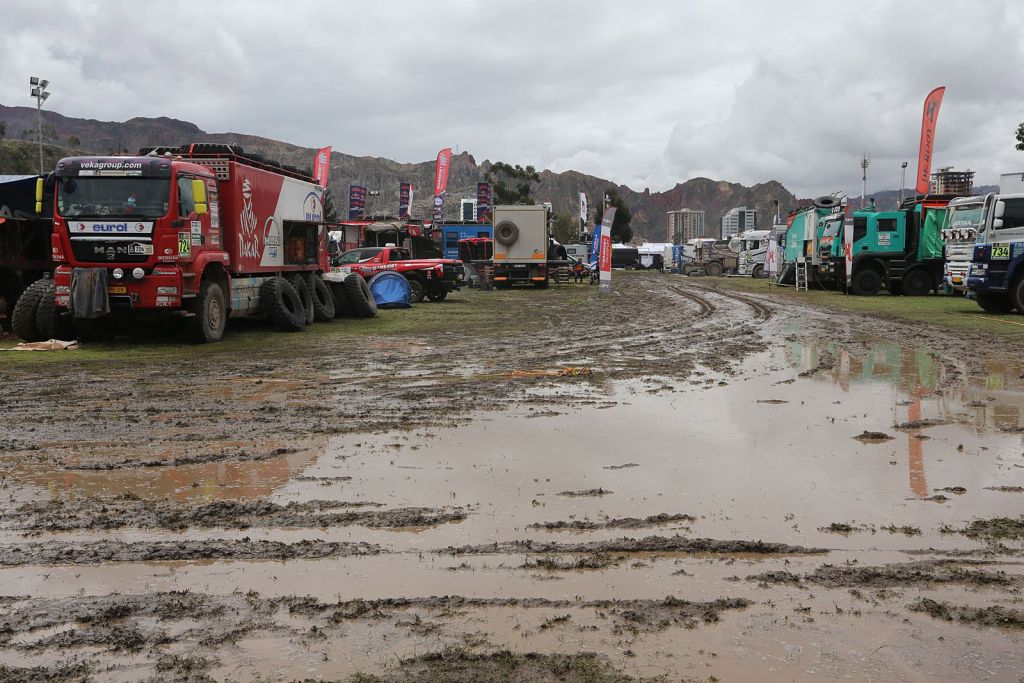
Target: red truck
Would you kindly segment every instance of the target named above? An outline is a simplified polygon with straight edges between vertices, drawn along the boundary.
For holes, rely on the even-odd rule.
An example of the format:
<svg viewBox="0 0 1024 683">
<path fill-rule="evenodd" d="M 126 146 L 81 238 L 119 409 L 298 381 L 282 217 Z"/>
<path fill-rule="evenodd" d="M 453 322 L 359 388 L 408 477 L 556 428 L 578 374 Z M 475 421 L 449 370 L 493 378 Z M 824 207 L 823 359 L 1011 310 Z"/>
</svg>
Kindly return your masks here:
<svg viewBox="0 0 1024 683">
<path fill-rule="evenodd" d="M 101 335 L 108 325 L 107 314 L 172 311 L 186 319 L 192 338 L 201 342 L 215 342 L 222 338 L 227 318 L 266 313 L 279 329 L 296 331 L 313 321 L 334 318 L 334 298 L 320 275 L 328 268 L 326 233 L 323 223 L 323 191 L 309 175 L 226 144 L 194 144 L 176 148 L 147 148 L 134 157 L 71 157 L 57 163 L 52 255 L 56 267 L 50 288 L 58 319 L 72 319 L 78 338 Z"/>
<path fill-rule="evenodd" d="M 409 249 L 393 246 L 364 247 L 346 251 L 333 261 L 331 278 L 343 277 L 352 272 L 358 273 L 368 280 L 376 273 L 385 270 L 393 270 L 405 276 L 411 287 L 411 303 L 419 303 L 425 298 L 435 302 L 443 301 L 449 292 L 458 290 L 464 275 L 464 267 L 462 261 L 450 259 L 414 258 Z"/>
</svg>

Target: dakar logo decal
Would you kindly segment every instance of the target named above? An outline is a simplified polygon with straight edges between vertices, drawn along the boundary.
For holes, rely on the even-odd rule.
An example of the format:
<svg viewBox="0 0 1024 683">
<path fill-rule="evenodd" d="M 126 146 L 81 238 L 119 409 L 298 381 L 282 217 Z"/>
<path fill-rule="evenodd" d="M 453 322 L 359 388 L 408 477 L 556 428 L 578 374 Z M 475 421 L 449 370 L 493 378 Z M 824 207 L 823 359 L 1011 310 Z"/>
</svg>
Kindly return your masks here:
<svg viewBox="0 0 1024 683">
<path fill-rule="evenodd" d="M 250 179 L 244 178 L 242 185 L 243 207 L 240 215 L 239 250 L 241 256 L 247 258 L 260 258 L 259 244 L 260 236 L 257 232 L 258 222 L 253 209 L 252 200 L 252 189 Z"/>
</svg>

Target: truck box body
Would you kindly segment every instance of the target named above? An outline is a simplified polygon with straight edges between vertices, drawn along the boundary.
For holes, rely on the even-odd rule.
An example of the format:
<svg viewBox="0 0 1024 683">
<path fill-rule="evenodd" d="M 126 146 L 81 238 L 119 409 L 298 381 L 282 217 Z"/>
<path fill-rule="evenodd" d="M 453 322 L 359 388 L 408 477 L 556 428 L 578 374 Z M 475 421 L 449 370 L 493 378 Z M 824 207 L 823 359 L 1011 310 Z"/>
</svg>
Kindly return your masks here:
<svg viewBox="0 0 1024 683">
<path fill-rule="evenodd" d="M 1024 172 L 1001 174 L 1000 178 L 999 189 L 999 194 L 1005 194 L 1024 193 Z"/>
<path fill-rule="evenodd" d="M 494 279 L 497 284 L 527 283 L 532 282 L 538 286 L 544 286 L 547 281 L 547 252 L 548 248 L 547 211 L 544 206 L 503 205 L 494 207 Z"/>
</svg>

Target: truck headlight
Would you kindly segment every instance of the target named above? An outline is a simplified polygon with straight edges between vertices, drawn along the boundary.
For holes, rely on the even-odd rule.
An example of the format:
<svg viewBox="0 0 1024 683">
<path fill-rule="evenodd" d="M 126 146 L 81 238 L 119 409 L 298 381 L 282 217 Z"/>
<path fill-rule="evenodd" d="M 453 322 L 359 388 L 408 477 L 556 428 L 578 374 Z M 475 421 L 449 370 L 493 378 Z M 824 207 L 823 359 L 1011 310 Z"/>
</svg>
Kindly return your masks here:
<svg viewBox="0 0 1024 683">
<path fill-rule="evenodd" d="M 122 268 L 116 268 L 112 270 L 111 274 L 113 278 L 119 280 L 124 277 L 124 272 Z"/>
<path fill-rule="evenodd" d="M 133 279 L 142 279 L 145 275 L 144 269 L 138 267 L 133 269 L 132 274 Z"/>
</svg>

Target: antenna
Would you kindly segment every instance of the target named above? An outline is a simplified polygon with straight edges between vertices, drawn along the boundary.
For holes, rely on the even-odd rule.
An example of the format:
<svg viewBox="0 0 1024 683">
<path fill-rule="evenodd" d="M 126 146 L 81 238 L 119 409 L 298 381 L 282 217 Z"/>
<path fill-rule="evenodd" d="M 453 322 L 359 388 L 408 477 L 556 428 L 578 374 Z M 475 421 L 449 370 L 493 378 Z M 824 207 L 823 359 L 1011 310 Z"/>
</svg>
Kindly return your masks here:
<svg viewBox="0 0 1024 683">
<path fill-rule="evenodd" d="M 870 155 L 868 151 L 864 151 L 861 158 L 860 163 L 862 170 L 862 189 L 861 204 L 860 208 L 863 209 L 865 204 L 867 175 L 867 170 L 870 163 Z"/>
</svg>

